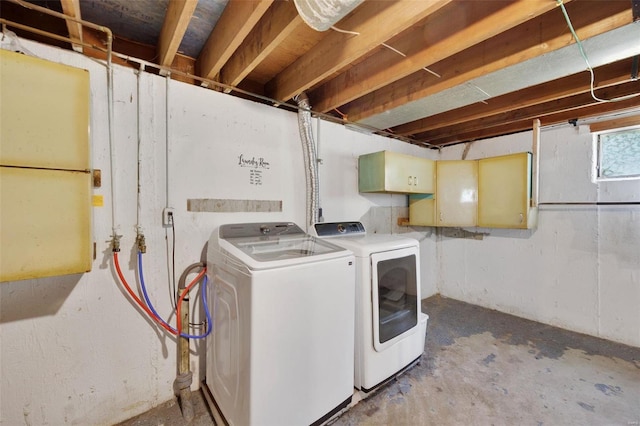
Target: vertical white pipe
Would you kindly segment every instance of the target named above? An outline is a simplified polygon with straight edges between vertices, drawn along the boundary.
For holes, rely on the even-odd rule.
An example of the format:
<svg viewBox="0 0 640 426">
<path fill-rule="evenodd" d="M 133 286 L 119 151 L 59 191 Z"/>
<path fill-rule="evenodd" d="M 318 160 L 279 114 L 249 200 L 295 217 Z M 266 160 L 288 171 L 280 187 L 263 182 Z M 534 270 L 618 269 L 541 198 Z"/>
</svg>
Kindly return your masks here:
<svg viewBox="0 0 640 426">
<path fill-rule="evenodd" d="M 540 134 L 540 126 L 541 124 L 539 119 L 535 119 L 533 122 L 533 137 L 532 156 L 533 154 L 532 163 L 532 194 L 531 207 L 537 208 L 539 200 L 539 156 Z"/>
<path fill-rule="evenodd" d="M 144 70 L 145 66 L 140 63 L 140 68 L 136 72 L 137 94 L 137 118 L 136 122 L 137 132 L 137 201 L 136 224 L 136 231 L 138 234 L 142 233 L 142 227 L 140 218 L 141 216 L 141 161 L 141 107 L 140 101 L 141 97 L 141 75 Z"/>
<path fill-rule="evenodd" d="M 114 240 L 114 246 L 119 244 L 119 236 L 116 234 L 120 224 L 117 222 L 116 209 L 117 192 L 116 187 L 116 181 L 115 177 L 116 173 L 115 157 L 114 128 L 113 122 L 114 120 L 114 104 L 113 93 L 114 89 L 113 84 L 113 71 L 111 55 L 109 53 L 107 60 L 107 90 L 108 112 L 108 132 L 110 155 L 110 182 L 112 226 L 112 236 Z M 110 32 L 108 35 L 108 43 L 111 47 L 112 36 Z"/>
<path fill-rule="evenodd" d="M 320 155 L 320 134 L 321 120 L 318 116 L 316 120 L 317 125 L 316 130 L 316 147 L 315 145 L 316 153 L 316 179 L 318 183 L 318 192 L 316 196 L 317 202 L 317 210 L 318 208 L 317 217 L 317 222 L 324 222 L 323 212 L 321 206 L 319 188 L 319 167 L 323 161 Z"/>
<path fill-rule="evenodd" d="M 169 123 L 170 119 L 169 106 L 169 90 L 171 75 L 170 71 L 166 76 L 165 103 L 165 201 L 165 206 L 166 208 L 170 207 L 169 190 L 169 184 L 170 180 L 169 171 Z"/>
</svg>

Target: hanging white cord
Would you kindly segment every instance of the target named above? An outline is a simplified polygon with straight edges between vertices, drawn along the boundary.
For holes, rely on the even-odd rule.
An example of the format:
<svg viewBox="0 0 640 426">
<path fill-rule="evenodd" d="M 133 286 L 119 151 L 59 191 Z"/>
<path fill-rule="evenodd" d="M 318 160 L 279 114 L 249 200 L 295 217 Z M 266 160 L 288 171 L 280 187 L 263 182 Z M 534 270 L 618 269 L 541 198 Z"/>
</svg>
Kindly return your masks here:
<svg viewBox="0 0 640 426">
<path fill-rule="evenodd" d="M 346 34 L 359 35 L 360 35 L 360 33 L 355 31 L 344 30 L 336 27 L 332 25 L 331 29 L 332 29 L 335 31 Z"/>
<path fill-rule="evenodd" d="M 557 2 L 560 7 L 562 11 L 571 33 L 574 38 L 579 49 L 581 55 L 586 63 L 587 69 L 590 73 L 590 91 L 592 98 L 598 102 L 617 102 L 627 100 L 635 97 L 640 96 L 640 93 L 637 93 L 608 100 L 599 98 L 595 95 L 594 90 L 594 79 L 595 81 L 594 71 L 590 64 L 586 54 L 583 47 L 582 43 L 575 31 L 562 0 L 557 0 Z"/>
<path fill-rule="evenodd" d="M 387 48 L 404 57 L 408 56 L 407 55 L 400 51 L 385 43 L 382 43 L 383 46 Z M 430 73 L 438 78 L 441 78 L 441 75 L 431 70 L 426 67 L 422 67 L 422 69 Z"/>
<path fill-rule="evenodd" d="M 491 98 L 491 95 L 476 85 L 469 82 L 464 83 L 468 86 L 477 90 L 481 93 L 487 97 L 487 99 Z M 480 102 L 484 104 L 488 104 L 489 103 L 485 101 L 487 100 L 480 100 Z"/>
<path fill-rule="evenodd" d="M 344 30 L 333 26 L 330 28 L 338 32 L 346 34 L 359 35 L 360 35 L 360 33 L 355 31 Z M 404 57 L 408 56 L 407 55 L 400 51 L 390 46 L 385 43 L 382 43 L 383 46 L 387 48 Z M 426 67 L 421 68 L 439 78 L 442 76 Z"/>
</svg>

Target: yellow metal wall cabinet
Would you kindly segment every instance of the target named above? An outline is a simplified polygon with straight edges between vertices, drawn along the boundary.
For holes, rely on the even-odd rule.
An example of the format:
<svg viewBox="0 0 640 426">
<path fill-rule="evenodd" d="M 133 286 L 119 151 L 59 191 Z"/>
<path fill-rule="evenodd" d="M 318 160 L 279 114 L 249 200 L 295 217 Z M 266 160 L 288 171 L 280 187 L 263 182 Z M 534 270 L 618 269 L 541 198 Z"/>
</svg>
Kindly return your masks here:
<svg viewBox="0 0 640 426">
<path fill-rule="evenodd" d="M 409 197 L 409 224 L 415 226 L 437 226 L 436 215 L 436 207 L 437 201 L 434 194 L 411 194 Z"/>
<path fill-rule="evenodd" d="M 478 226 L 498 228 L 528 228 L 531 192 L 531 153 L 524 152 L 516 154 L 480 159 L 478 163 L 478 174 L 479 178 L 478 185 Z"/>
<path fill-rule="evenodd" d="M 436 210 L 436 226 L 451 226 L 456 227 L 475 226 L 476 222 L 478 202 L 477 192 L 478 184 L 478 161 L 453 160 L 449 161 L 437 161 Z"/>
<path fill-rule="evenodd" d="M 435 162 L 431 160 L 388 151 L 382 151 L 359 156 L 359 192 L 417 193 L 433 193 L 435 189 Z"/>
<path fill-rule="evenodd" d="M 521 228 L 526 229 L 534 227 L 537 219 L 537 210 L 531 207 L 532 175 L 532 154 L 527 152 L 508 155 L 472 160 L 436 161 L 436 192 L 432 194 L 409 194 L 409 224 L 416 226 L 447 226 L 464 227 L 475 226 L 491 228 Z"/>
<path fill-rule="evenodd" d="M 89 153 L 89 75 L 87 71 L 0 49 L 0 282 L 85 272 L 91 270 L 92 258 L 91 221 L 91 179 Z"/>
</svg>

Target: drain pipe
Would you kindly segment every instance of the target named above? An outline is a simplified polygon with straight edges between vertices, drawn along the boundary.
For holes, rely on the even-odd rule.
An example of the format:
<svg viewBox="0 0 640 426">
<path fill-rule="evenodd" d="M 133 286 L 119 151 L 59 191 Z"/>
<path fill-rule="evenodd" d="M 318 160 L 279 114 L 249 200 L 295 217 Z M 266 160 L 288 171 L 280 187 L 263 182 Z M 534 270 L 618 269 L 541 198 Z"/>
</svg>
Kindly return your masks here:
<svg viewBox="0 0 640 426">
<path fill-rule="evenodd" d="M 319 210 L 318 201 L 319 186 L 318 181 L 318 163 L 312 131 L 310 105 L 308 96 L 303 92 L 293 98 L 299 106 L 298 115 L 298 122 L 303 151 L 306 181 L 306 192 L 307 196 L 306 211 L 307 229 L 311 228 L 314 224 L 318 222 L 318 214 Z"/>
<path fill-rule="evenodd" d="M 195 417 L 193 403 L 191 399 L 191 385 L 193 381 L 193 374 L 190 370 L 190 347 L 189 338 L 181 336 L 189 333 L 189 296 L 187 295 L 182 299 L 181 310 L 181 328 L 178 332 L 177 375 L 174 384 L 174 390 L 178 397 L 183 417 L 188 423 Z M 188 275 L 194 269 L 207 267 L 204 262 L 199 262 L 188 266 L 179 278 L 178 293 L 181 294 L 186 288 L 186 280 Z"/>
</svg>

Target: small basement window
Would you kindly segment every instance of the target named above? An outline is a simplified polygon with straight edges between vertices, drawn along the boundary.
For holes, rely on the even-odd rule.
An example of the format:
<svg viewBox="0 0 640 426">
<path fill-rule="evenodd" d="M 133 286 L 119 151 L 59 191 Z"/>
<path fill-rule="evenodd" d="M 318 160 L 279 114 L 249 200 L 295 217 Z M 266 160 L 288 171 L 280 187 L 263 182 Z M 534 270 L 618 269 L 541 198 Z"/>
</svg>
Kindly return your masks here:
<svg viewBox="0 0 640 426">
<path fill-rule="evenodd" d="M 640 179 L 640 127 L 621 129 L 594 134 L 595 153 L 597 157 L 596 170 L 596 180 L 603 180 L 632 179 Z"/>
</svg>

